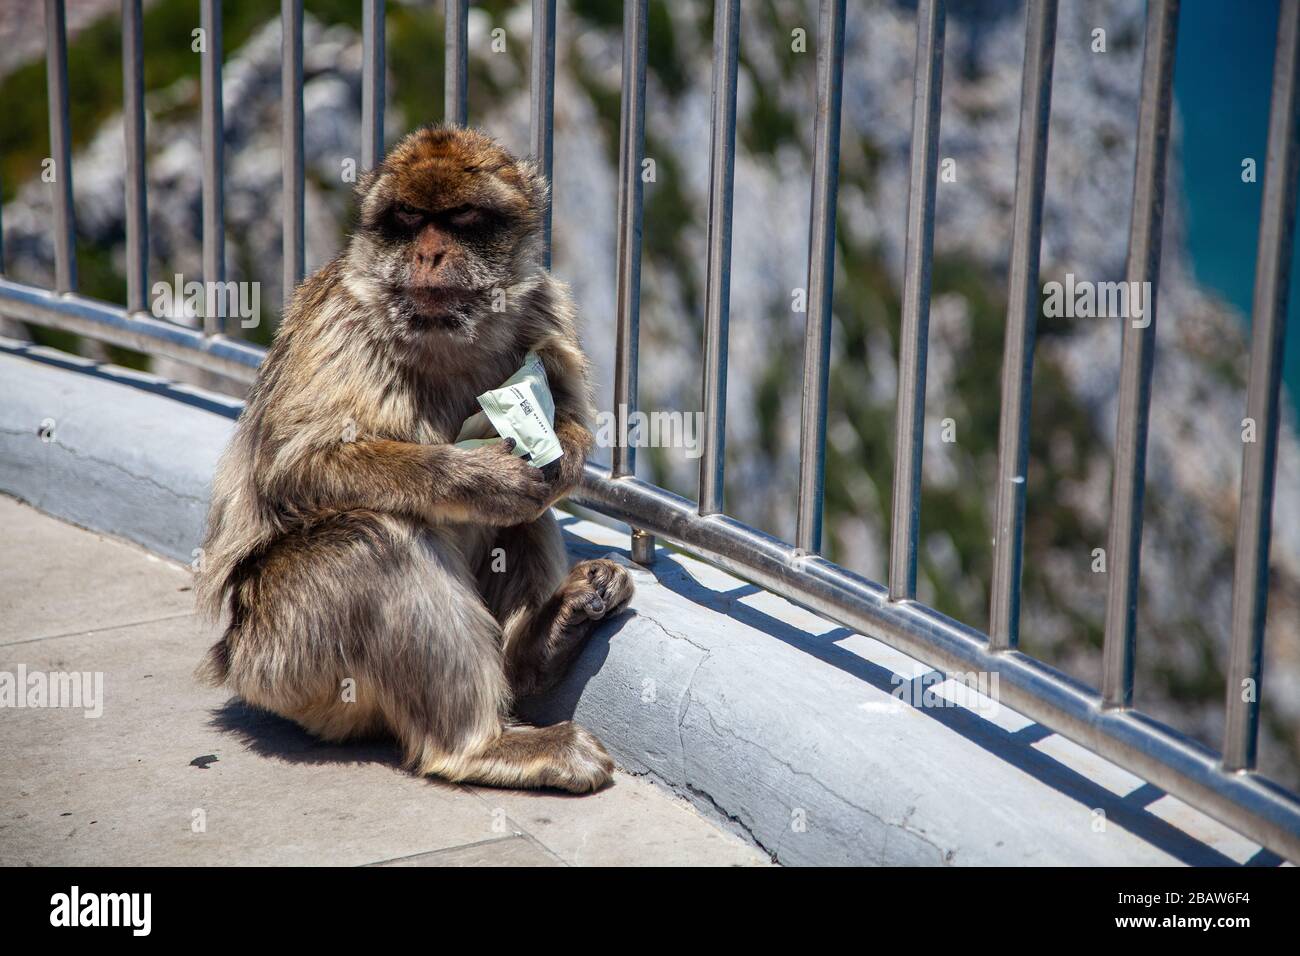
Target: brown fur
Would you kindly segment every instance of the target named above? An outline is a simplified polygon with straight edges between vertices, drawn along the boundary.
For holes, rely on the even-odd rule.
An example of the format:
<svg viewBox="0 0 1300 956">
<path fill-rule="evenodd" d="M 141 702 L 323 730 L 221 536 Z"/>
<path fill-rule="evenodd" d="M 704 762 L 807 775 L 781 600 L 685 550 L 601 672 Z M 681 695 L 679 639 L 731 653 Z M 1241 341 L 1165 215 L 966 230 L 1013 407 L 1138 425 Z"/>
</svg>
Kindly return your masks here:
<svg viewBox="0 0 1300 956">
<path fill-rule="evenodd" d="M 409 135 L 358 185 L 359 223 L 346 251 L 297 289 L 217 472 L 197 587 L 200 604 L 213 615 L 228 607 L 229 626 L 201 667 L 201 676 L 332 741 L 392 732 L 416 771 L 481 783 L 588 791 L 608 782 L 613 764 L 596 738 L 572 723 L 543 728 L 520 727 L 508 718 L 513 698 L 545 689 L 560 678 L 596 621 L 622 610 L 633 593 L 627 571 L 610 561 L 585 561 L 568 573 L 560 533 L 548 507 L 576 484 L 592 442 L 588 363 L 578 343 L 568 290 L 539 266 L 538 213 L 547 191 L 536 170 L 476 131 L 432 127 Z M 562 460 L 541 470 L 497 446 L 466 451 L 451 444 L 482 391 L 496 387 L 517 368 L 530 348 L 542 355 L 555 400 Z"/>
</svg>

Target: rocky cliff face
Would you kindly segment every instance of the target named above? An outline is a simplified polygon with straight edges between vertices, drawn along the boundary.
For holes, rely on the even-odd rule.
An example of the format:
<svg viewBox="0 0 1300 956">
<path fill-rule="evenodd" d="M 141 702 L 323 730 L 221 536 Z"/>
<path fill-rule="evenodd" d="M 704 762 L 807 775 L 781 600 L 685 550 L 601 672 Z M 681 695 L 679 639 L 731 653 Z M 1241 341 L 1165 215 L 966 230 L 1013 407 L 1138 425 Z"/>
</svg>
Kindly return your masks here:
<svg viewBox="0 0 1300 956">
<path fill-rule="evenodd" d="M 920 597 L 981 628 L 986 624 L 999 383 L 1024 31 L 1023 9 L 1017 0 L 949 3 L 940 148 L 955 177 L 939 184 L 927 399 Z M 1183 240 L 1176 121 L 1161 280 L 1143 553 L 1137 696 L 1141 707 L 1216 746 L 1220 742 L 1248 344 L 1240 317 L 1195 282 Z M 738 517 L 787 538 L 793 535 L 803 319 L 791 303 L 806 280 L 817 5 L 789 1 L 745 5 L 739 94 L 728 407 L 728 509 Z M 878 580 L 886 575 L 897 347 L 915 44 L 915 12 L 910 4 L 882 0 L 849 4 L 828 453 L 826 539 L 833 558 Z M 1042 318 L 1036 357 L 1022 647 L 1093 683 L 1098 679 L 1106 577 L 1093 571 L 1095 550 L 1107 544 L 1121 321 Z M 642 408 L 699 410 L 710 101 L 709 4 L 653 4 L 646 149 L 656 176 L 647 186 L 642 326 Z M 1063 4 L 1058 31 L 1041 278 L 1120 279 L 1126 254 L 1142 39 L 1142 6 L 1118 0 Z M 611 407 L 617 122 L 621 38 L 618 5 L 562 0 L 559 19 L 555 153 L 555 271 L 573 284 L 598 374 L 600 406 Z M 232 277 L 261 280 L 264 310 L 279 302 L 279 27 L 273 20 L 228 56 L 226 79 L 228 256 Z M 309 269 L 323 264 L 344 241 L 349 189 L 340 172 L 359 146 L 359 36 L 348 24 L 325 25 L 307 18 L 305 87 Z M 1283 426 L 1274 521 L 1262 765 L 1276 780 L 1300 782 L 1300 448 L 1292 421 Z M 192 80 L 150 93 L 150 215 L 154 280 L 199 276 L 199 149 Z M 499 4 L 471 13 L 472 118 L 521 152 L 527 145 L 528 5 Z M 119 273 L 123 259 L 121 122 L 110 117 L 75 160 L 77 213 L 85 244 L 107 251 Z M 50 270 L 47 187 L 33 180 L 4 209 L 9 273 L 44 283 Z M 639 457 L 644 476 L 693 496 L 698 465 L 681 449 L 647 449 Z M 441 115 L 435 90 L 426 115 L 388 114 L 389 137 Z M 413 40 L 393 19 L 389 53 Z M 492 53 L 490 30 L 505 29 L 507 51 Z M 1106 52 L 1092 51 L 1097 28 L 1106 30 Z M 807 53 L 791 40 L 799 28 L 808 33 Z M 403 76 L 389 77 L 396 100 Z"/>
</svg>

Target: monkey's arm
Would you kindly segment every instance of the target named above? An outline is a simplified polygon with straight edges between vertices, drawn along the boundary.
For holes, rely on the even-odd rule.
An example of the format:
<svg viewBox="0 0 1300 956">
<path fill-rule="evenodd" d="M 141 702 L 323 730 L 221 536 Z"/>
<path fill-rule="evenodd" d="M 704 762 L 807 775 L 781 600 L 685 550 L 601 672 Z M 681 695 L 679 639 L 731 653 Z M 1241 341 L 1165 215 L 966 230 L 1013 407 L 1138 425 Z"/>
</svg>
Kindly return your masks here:
<svg viewBox="0 0 1300 956">
<path fill-rule="evenodd" d="M 545 507 L 548 487 L 539 470 L 510 454 L 504 444 L 469 450 L 447 445 L 427 445 L 380 439 L 343 441 L 300 455 L 295 462 L 280 464 L 268 478 L 275 499 L 292 501 L 307 509 L 344 509 L 365 508 L 383 512 L 417 515 L 432 523 L 471 521 L 506 526 L 535 518 Z"/>
</svg>

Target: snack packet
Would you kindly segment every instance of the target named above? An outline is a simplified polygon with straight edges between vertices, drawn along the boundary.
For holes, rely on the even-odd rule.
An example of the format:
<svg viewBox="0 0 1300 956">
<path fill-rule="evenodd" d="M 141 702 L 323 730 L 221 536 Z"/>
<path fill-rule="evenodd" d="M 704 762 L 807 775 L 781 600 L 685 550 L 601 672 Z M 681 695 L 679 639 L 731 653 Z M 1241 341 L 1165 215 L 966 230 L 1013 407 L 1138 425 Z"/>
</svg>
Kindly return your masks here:
<svg viewBox="0 0 1300 956">
<path fill-rule="evenodd" d="M 563 452 L 553 428 L 554 416 L 554 402 L 540 356 L 530 350 L 521 367 L 500 387 L 484 393 L 477 398 L 482 410 L 465 421 L 455 443 L 459 447 L 480 447 L 509 437 L 515 440 L 514 455 L 524 458 L 537 467 L 542 467 L 562 458 Z"/>
</svg>

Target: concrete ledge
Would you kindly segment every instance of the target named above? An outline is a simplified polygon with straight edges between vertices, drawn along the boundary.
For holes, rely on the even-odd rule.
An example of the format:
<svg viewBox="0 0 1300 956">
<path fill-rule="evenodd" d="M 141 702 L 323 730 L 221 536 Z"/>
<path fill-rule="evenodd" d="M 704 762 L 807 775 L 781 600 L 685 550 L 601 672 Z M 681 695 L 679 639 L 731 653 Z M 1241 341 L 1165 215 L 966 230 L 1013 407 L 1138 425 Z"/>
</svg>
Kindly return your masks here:
<svg viewBox="0 0 1300 956">
<path fill-rule="evenodd" d="M 115 366 L 104 366 L 60 352 L 0 339 L 0 489 L 71 523 L 131 540 L 157 553 L 188 564 L 201 541 L 213 471 L 242 405 L 230 399 Z"/>
<path fill-rule="evenodd" d="M 661 549 L 652 571 L 633 567 L 639 588 L 631 612 L 596 634 L 562 687 L 546 699 L 521 702 L 521 713 L 542 723 L 574 716 L 599 734 L 624 768 L 669 786 L 785 864 L 1024 864 L 1079 865 L 1279 863 L 1276 857 L 1162 792 L 979 694 L 959 695 L 929 668 L 873 639 L 858 635 L 692 558 Z M 0 490 L 77 524 L 130 540 L 187 564 L 201 537 L 211 471 L 232 429 L 237 403 L 145 375 L 93 364 L 37 348 L 0 341 Z M 574 558 L 612 554 L 626 562 L 626 534 L 579 517 L 562 519 Z M 37 433 L 46 419 L 53 422 L 52 441 Z"/>
</svg>

